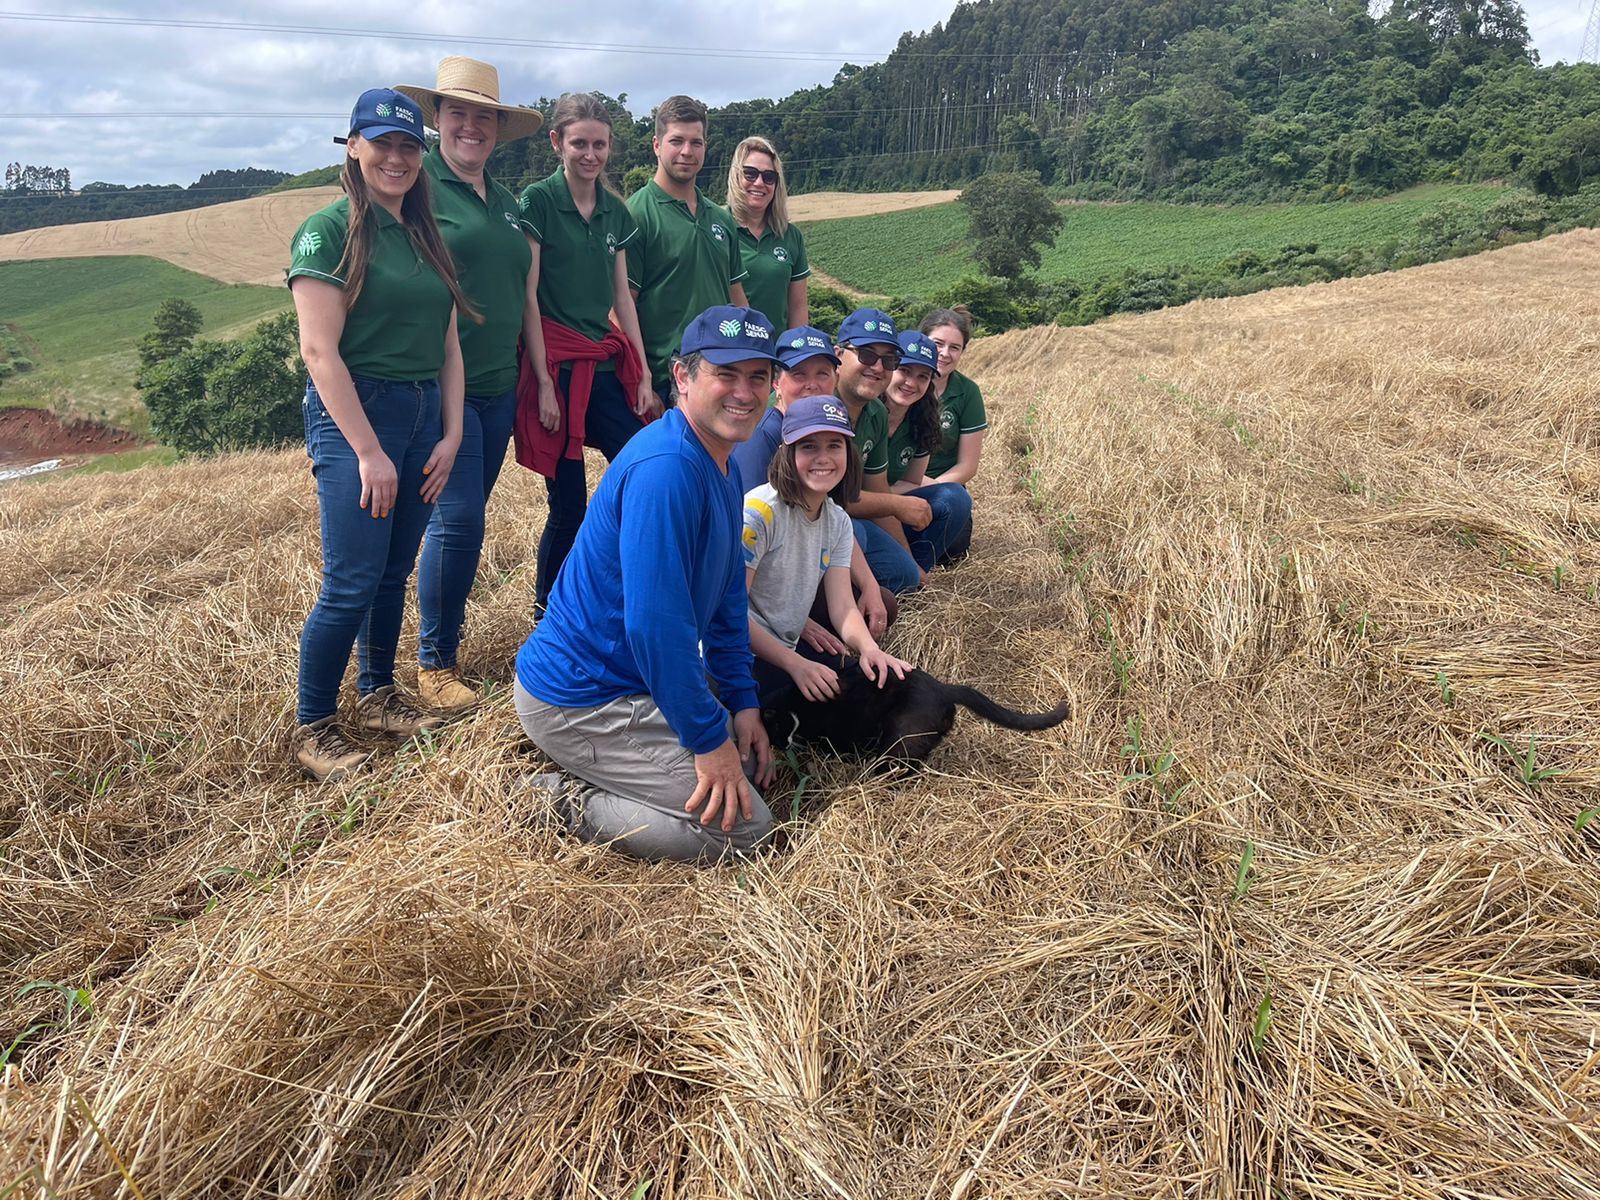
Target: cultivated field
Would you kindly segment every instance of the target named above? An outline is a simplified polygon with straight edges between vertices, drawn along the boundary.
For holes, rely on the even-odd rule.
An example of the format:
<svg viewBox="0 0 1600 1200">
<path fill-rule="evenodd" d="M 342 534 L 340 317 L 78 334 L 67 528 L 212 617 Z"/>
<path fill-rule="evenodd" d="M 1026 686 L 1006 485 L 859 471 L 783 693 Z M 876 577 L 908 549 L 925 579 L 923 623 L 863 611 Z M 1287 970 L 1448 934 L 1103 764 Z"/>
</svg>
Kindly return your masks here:
<svg viewBox="0 0 1600 1200">
<path fill-rule="evenodd" d="M 154 257 L 225 282 L 281 286 L 292 234 L 307 215 L 340 197 L 338 187 L 317 187 L 277 193 L 181 212 L 121 220 L 51 227 L 0 236 L 0 261 L 135 255 Z M 958 195 L 955 190 L 899 193 L 816 193 L 791 198 L 791 217 L 804 221 L 835 217 L 859 217 L 950 202 Z"/>
<path fill-rule="evenodd" d="M 557 838 L 530 823 L 516 780 L 540 762 L 519 740 L 505 687 L 527 623 L 543 489 L 512 467 L 495 500 L 465 661 L 502 686 L 482 711 L 343 787 L 311 788 L 285 764 L 299 622 L 316 590 L 315 505 L 303 454 L 255 455 L 155 472 L 11 487 L 0 520 L 0 679 L 14 707 L 0 746 L 0 1029 L 28 1034 L 0 1092 L 0 1187 L 25 1197 L 797 1197 L 1600 1198 L 1600 818 L 1600 603 L 1599 233 L 1583 232 L 1414 271 L 987 340 L 968 357 L 993 406 L 972 558 L 905 605 L 895 648 L 1022 708 L 1072 697 L 1075 717 L 1046 735 L 1007 735 L 965 717 L 926 773 L 875 781 L 812 754 L 789 853 L 744 871 L 645 866 Z"/>
<path fill-rule="evenodd" d="M 1073 280 L 1087 287 L 1106 275 L 1132 268 L 1207 267 L 1249 250 L 1269 258 L 1289 246 L 1315 244 L 1327 255 L 1377 246 L 1413 234 L 1418 218 L 1451 201 L 1479 214 L 1506 194 L 1504 188 L 1492 185 L 1429 185 L 1375 200 L 1320 204 L 1190 205 L 1154 202 L 1073 204 L 1062 210 L 1066 221 L 1053 246 L 1045 251 L 1037 274 L 1041 280 Z M 971 255 L 967 214 L 959 204 L 947 203 L 865 220 L 828 221 L 806 227 L 808 253 L 846 284 L 878 295 L 921 296 L 952 285 L 964 274 L 982 273 Z"/>
</svg>

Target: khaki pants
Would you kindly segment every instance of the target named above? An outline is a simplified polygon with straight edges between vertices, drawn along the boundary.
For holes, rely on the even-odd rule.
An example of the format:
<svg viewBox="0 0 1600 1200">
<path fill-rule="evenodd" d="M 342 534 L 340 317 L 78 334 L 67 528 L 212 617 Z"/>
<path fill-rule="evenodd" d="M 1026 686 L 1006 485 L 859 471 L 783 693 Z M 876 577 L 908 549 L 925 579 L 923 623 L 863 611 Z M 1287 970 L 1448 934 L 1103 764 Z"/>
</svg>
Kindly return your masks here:
<svg viewBox="0 0 1600 1200">
<path fill-rule="evenodd" d="M 681 745 L 656 704 L 646 695 L 624 697 L 594 708 L 558 708 L 534 697 L 517 681 L 514 700 L 520 722 L 531 741 L 564 770 L 590 786 L 565 789 L 567 828 L 582 840 L 612 844 L 629 855 L 652 861 L 670 860 L 702 864 L 751 855 L 761 849 L 774 830 L 771 813 L 752 781 L 752 817 L 724 833 L 720 817 L 708 826 L 683 808 L 697 785 L 693 754 Z M 745 762 L 747 775 L 754 769 L 754 762 Z"/>
</svg>

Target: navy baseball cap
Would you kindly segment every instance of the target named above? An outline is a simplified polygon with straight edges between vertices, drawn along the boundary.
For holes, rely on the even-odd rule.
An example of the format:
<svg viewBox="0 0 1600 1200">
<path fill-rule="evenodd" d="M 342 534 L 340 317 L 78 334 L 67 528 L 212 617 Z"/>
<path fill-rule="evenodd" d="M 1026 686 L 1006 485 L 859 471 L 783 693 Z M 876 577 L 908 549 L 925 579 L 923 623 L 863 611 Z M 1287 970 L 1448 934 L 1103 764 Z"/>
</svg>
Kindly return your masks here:
<svg viewBox="0 0 1600 1200">
<path fill-rule="evenodd" d="M 848 413 L 842 401 L 830 395 L 804 397 L 789 404 L 785 412 L 781 428 L 781 439 L 786 444 L 791 444 L 811 434 L 822 432 L 836 432 L 852 438 L 856 435 Z"/>
<path fill-rule="evenodd" d="M 349 135 L 358 134 L 367 139 L 373 139 L 389 133 L 400 133 L 408 135 L 425 147 L 422 115 L 416 102 L 396 90 L 387 88 L 373 88 L 362 93 L 352 110 L 349 127 Z M 346 138 L 335 138 L 337 142 L 344 142 Z"/>
<path fill-rule="evenodd" d="M 839 345 L 846 346 L 881 343 L 897 346 L 897 331 L 892 317 L 880 310 L 869 308 L 861 308 L 850 314 L 841 325 L 837 340 Z"/>
<path fill-rule="evenodd" d="M 773 351 L 773 333 L 765 315 L 755 310 L 733 306 L 716 306 L 707 309 L 689 323 L 681 339 L 680 352 L 683 357 L 697 352 L 713 364 L 724 365 L 755 359 L 780 361 Z"/>
<path fill-rule="evenodd" d="M 937 350 L 926 335 L 914 330 L 910 330 L 899 334 L 897 341 L 901 353 L 899 367 L 914 366 L 923 366 L 928 368 L 934 376 L 938 376 L 937 361 Z"/>
<path fill-rule="evenodd" d="M 777 344 L 777 356 L 784 369 L 790 369 L 811 358 L 821 356 L 826 357 L 837 367 L 841 362 L 834 352 L 834 340 L 818 327 L 806 326 L 786 330 L 779 338 Z"/>
</svg>

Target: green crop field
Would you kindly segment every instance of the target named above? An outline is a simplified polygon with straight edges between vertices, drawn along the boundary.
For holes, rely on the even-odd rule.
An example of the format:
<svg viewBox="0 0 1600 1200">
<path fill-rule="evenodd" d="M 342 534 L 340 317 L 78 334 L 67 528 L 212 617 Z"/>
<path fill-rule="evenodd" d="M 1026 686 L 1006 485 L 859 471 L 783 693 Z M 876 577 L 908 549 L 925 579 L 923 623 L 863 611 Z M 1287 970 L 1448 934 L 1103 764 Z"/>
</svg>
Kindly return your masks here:
<svg viewBox="0 0 1600 1200">
<path fill-rule="evenodd" d="M 139 339 L 149 330 L 156 308 L 167 297 L 180 297 L 196 305 L 204 317 L 203 335 L 222 336 L 247 329 L 260 319 L 289 307 L 288 289 L 226 284 L 146 256 L 0 262 L 0 326 L 9 329 L 25 349 L 33 368 L 0 381 L 0 405 L 49 407 L 65 415 L 103 419 L 143 432 L 145 417 L 133 385 Z"/>
<path fill-rule="evenodd" d="M 1371 246 L 1411 233 L 1420 217 L 1452 199 L 1480 214 L 1506 192 L 1492 185 L 1437 185 L 1415 188 L 1384 199 L 1345 203 L 1196 206 L 1147 202 L 1069 205 L 1063 209 L 1064 227 L 1055 245 L 1045 253 L 1039 274 L 1045 280 L 1070 279 L 1084 285 L 1124 269 L 1213 264 L 1245 251 L 1273 252 L 1288 246 L 1316 243 L 1324 252 L 1335 253 Z M 866 217 L 807 222 L 804 229 L 809 257 L 815 266 L 850 286 L 875 295 L 923 296 L 978 270 L 968 250 L 966 213 L 958 202 Z"/>
</svg>

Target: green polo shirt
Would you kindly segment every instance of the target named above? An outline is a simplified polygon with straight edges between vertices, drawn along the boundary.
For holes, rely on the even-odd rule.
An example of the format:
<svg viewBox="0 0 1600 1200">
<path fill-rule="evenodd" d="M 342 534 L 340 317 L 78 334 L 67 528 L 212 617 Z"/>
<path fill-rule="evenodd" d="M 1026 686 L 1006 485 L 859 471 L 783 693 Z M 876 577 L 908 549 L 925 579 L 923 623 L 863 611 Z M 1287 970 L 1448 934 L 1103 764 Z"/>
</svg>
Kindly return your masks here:
<svg viewBox="0 0 1600 1200">
<path fill-rule="evenodd" d="M 737 230 L 742 265 L 747 273 L 745 288 L 750 307 L 763 313 L 772 325 L 775 334 L 791 327 L 789 319 L 789 287 L 792 282 L 804 279 L 811 273 L 801 232 L 792 221 L 781 238 L 774 233 L 769 225 L 759 239 L 741 225 Z"/>
<path fill-rule="evenodd" d="M 340 356 L 351 375 L 394 381 L 436 380 L 444 360 L 445 335 L 454 301 L 447 286 L 419 254 L 404 226 L 376 203 L 371 208 L 372 248 L 363 285 L 353 307 L 348 310 L 339 345 Z M 347 236 L 349 199 L 342 198 L 307 217 L 292 239 L 288 281 L 300 276 L 324 280 L 344 289 L 346 281 L 337 272 Z"/>
<path fill-rule="evenodd" d="M 854 423 L 855 442 L 863 461 L 864 474 L 881 474 L 889 469 L 889 447 L 887 411 L 882 399 L 874 399 L 866 405 Z"/>
<path fill-rule="evenodd" d="M 509 190 L 485 174 L 485 198 L 480 199 L 472 185 L 456 176 L 436 147 L 423 157 L 423 165 L 432 182 L 432 202 L 436 221 L 453 258 L 462 290 L 483 318 L 482 325 L 459 313 L 457 328 L 464 365 L 466 394 L 476 396 L 497 396 L 515 389 L 517 377 L 516 350 L 522 327 L 531 251 L 520 229 L 517 201 Z"/>
<path fill-rule="evenodd" d="M 919 456 L 916 447 L 909 414 L 889 436 L 887 445 L 888 473 L 888 481 L 891 485 L 900 481 L 908 471 L 913 461 Z"/>
<path fill-rule="evenodd" d="M 551 175 L 525 188 L 520 201 L 523 227 L 540 247 L 540 275 L 537 295 L 541 314 L 597 342 L 609 333 L 609 313 L 614 303 L 615 254 L 622 249 L 630 257 L 639 227 L 623 201 L 602 186 L 597 186 L 594 211 L 586 221 L 579 212 L 568 187 L 563 168 L 559 167 Z M 614 362 L 608 360 L 596 365 L 602 371 L 615 371 Z"/>
<path fill-rule="evenodd" d="M 962 435 L 987 430 L 986 412 L 980 389 L 973 381 L 956 370 L 951 376 L 941 401 L 940 419 L 942 442 L 932 455 L 927 469 L 929 476 L 936 477 L 953 468 L 957 463 L 959 442 Z"/>
<path fill-rule="evenodd" d="M 696 189 L 696 211 L 692 216 L 686 204 L 670 196 L 653 179 L 630 197 L 626 203 L 641 233 L 626 253 L 629 285 L 638 292 L 636 305 L 650 373 L 657 384 L 668 379 L 670 362 L 691 319 L 709 307 L 729 304 L 729 287 L 745 278 L 732 216 Z"/>
</svg>

